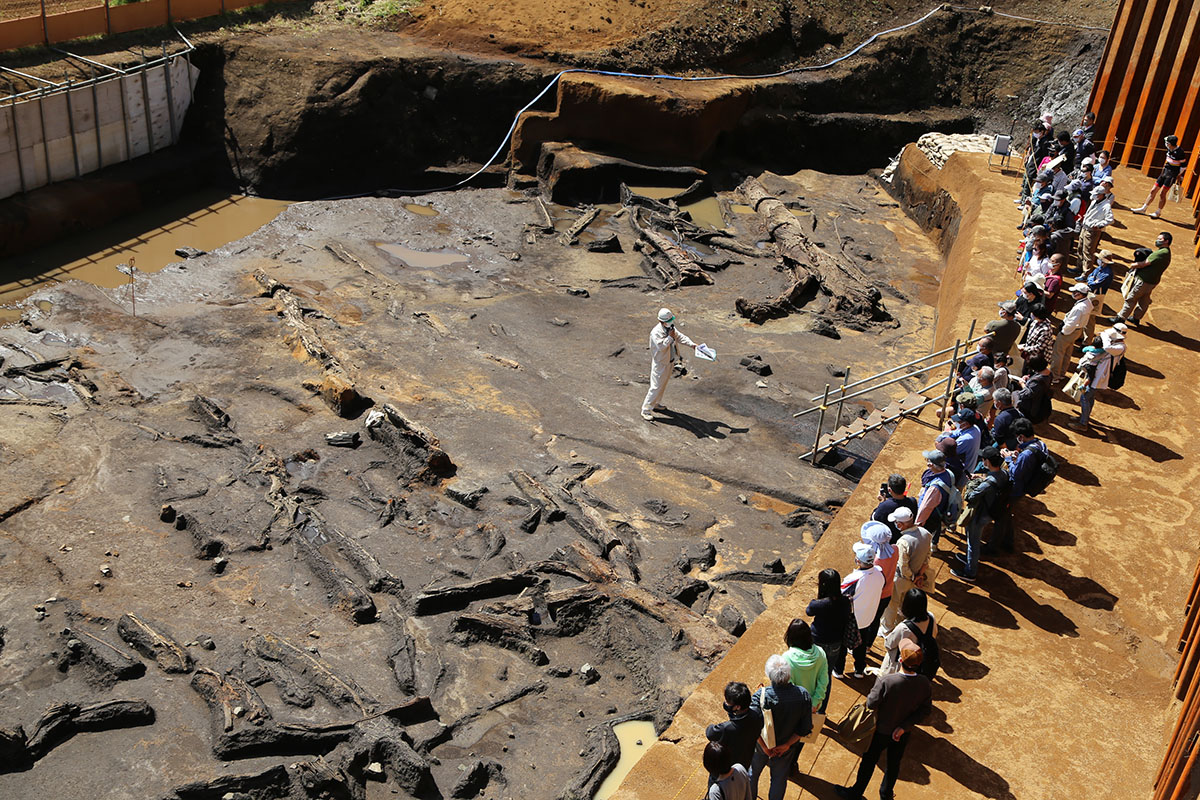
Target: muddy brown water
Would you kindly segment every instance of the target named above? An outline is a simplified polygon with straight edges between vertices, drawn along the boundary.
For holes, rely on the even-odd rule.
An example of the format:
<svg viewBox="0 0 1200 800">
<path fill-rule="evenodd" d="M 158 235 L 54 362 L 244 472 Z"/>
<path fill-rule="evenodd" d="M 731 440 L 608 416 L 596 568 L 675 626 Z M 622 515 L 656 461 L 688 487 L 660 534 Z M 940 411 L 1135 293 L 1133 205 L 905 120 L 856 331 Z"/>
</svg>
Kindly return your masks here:
<svg viewBox="0 0 1200 800">
<path fill-rule="evenodd" d="M 594 800 L 606 800 L 614 793 L 629 772 L 642 756 L 657 739 L 653 723 L 649 721 L 633 720 L 617 724 L 613 728 L 620 745 L 620 757 L 617 764 L 598 788 L 593 796 Z"/>
<path fill-rule="evenodd" d="M 274 219 L 289 203 L 285 201 L 230 194 L 219 191 L 200 191 L 132 216 L 93 232 L 69 237 L 59 243 L 0 262 L 0 324 L 16 321 L 22 312 L 13 305 L 44 285 L 75 279 L 106 288 L 115 288 L 129 282 L 128 276 L 116 268 L 132 261 L 140 273 L 156 272 L 181 259 L 174 251 L 183 246 L 211 250 L 244 237 Z"/>
</svg>

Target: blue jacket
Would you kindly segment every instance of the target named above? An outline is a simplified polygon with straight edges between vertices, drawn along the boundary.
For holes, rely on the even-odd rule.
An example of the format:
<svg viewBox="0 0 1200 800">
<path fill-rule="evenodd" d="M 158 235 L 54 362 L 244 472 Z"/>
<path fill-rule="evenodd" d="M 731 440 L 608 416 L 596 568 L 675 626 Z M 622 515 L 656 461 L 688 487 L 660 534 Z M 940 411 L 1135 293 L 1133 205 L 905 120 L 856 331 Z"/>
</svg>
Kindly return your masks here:
<svg viewBox="0 0 1200 800">
<path fill-rule="evenodd" d="M 1086 277 L 1086 282 L 1090 289 L 1095 293 L 1102 294 L 1108 291 L 1114 278 L 1113 271 L 1111 265 L 1105 264 L 1098 264 Z"/>
<path fill-rule="evenodd" d="M 1020 445 L 1021 449 L 1014 458 L 1009 459 L 1008 474 L 1012 484 L 1011 489 L 1011 497 L 1025 496 L 1025 488 L 1040 459 L 1040 454 L 1046 454 L 1046 447 L 1040 440 L 1032 439 Z"/>
<path fill-rule="evenodd" d="M 795 734 L 802 736 L 808 735 L 812 728 L 812 705 L 809 693 L 803 688 L 789 684 L 778 686 L 773 685 L 753 693 L 751 703 L 751 712 L 761 713 L 763 705 L 773 713 L 776 745 L 781 744 Z M 761 699 L 765 693 L 765 702 Z"/>
</svg>

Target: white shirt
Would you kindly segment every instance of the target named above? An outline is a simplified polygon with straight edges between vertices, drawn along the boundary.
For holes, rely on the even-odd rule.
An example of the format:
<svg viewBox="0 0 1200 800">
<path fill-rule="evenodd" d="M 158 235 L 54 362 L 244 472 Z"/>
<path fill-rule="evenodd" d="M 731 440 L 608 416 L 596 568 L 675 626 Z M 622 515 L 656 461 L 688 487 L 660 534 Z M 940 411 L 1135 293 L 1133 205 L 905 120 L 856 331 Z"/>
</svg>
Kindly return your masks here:
<svg viewBox="0 0 1200 800">
<path fill-rule="evenodd" d="M 1086 297 L 1076 301 L 1066 315 L 1063 321 L 1062 334 L 1068 336 L 1081 330 L 1091 314 L 1093 307 L 1092 301 Z"/>
<path fill-rule="evenodd" d="M 1105 193 L 1104 198 L 1094 198 L 1082 219 L 1083 226 L 1090 228 L 1101 228 L 1114 223 L 1114 218 L 1111 207 L 1113 197 L 1111 193 Z"/>
<path fill-rule="evenodd" d="M 672 362 L 672 353 L 675 343 L 677 342 L 689 347 L 695 347 L 694 342 L 676 328 L 674 337 L 670 336 L 670 332 L 661 322 L 652 329 L 649 340 L 652 359 L 652 367 L 655 372 L 662 373 L 669 369 Z"/>
<path fill-rule="evenodd" d="M 873 622 L 886 581 L 881 569 L 876 565 L 867 570 L 855 569 L 843 582 L 842 586 L 845 587 L 857 581 L 851 598 L 857 624 L 860 629 L 866 628 Z"/>
</svg>

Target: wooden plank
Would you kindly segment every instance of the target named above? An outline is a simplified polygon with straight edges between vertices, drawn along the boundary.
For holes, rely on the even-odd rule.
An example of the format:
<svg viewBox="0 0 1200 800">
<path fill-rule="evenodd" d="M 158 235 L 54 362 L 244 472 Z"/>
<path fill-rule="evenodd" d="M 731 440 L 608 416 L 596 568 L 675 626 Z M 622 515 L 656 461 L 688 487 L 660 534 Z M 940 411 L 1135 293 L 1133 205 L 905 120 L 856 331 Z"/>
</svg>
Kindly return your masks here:
<svg viewBox="0 0 1200 800">
<path fill-rule="evenodd" d="M 1089 107 L 1097 113 L 1100 124 L 1105 125 L 1104 148 L 1115 154 L 1114 147 L 1120 127 L 1116 120 L 1121 83 L 1120 79 L 1128 67 L 1130 50 L 1133 45 L 1134 37 L 1129 34 L 1139 28 L 1144 5 L 1140 0 L 1121 0 L 1097 78 L 1093 86 L 1092 97 Z"/>
<path fill-rule="evenodd" d="M 1130 166 L 1136 166 L 1144 172 L 1149 172 L 1160 152 L 1166 153 L 1161 144 L 1163 129 L 1156 121 L 1171 106 L 1170 97 L 1165 91 L 1174 68 L 1174 59 L 1186 21 L 1178 16 L 1180 0 L 1167 0 L 1164 25 L 1158 36 L 1153 38 L 1154 46 L 1146 67 L 1146 78 L 1137 96 L 1133 119 L 1126 137 L 1131 142 L 1147 142 L 1144 154 L 1135 160 L 1127 156 L 1125 163 Z M 1164 64 L 1164 53 L 1168 53 L 1168 59 Z"/>
</svg>

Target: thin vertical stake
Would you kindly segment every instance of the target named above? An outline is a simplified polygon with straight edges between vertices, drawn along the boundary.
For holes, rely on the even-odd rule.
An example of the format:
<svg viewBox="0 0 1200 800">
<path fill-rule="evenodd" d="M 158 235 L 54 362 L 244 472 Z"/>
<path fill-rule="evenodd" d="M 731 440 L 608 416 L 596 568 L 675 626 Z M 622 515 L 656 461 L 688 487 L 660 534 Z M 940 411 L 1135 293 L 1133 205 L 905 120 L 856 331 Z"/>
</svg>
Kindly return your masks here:
<svg viewBox="0 0 1200 800">
<path fill-rule="evenodd" d="M 92 69 L 92 80 L 91 91 L 93 106 L 93 119 L 97 151 L 97 169 L 103 169 L 102 140 L 100 126 L 97 87 L 97 79 L 94 67 Z"/>
<path fill-rule="evenodd" d="M 72 79 L 68 78 L 67 83 L 67 90 L 65 94 L 68 115 L 69 131 L 71 139 L 72 151 L 74 162 L 75 177 L 77 178 L 81 176 L 78 148 L 73 112 L 72 83 Z"/>
<path fill-rule="evenodd" d="M 164 62 L 164 79 L 167 101 L 168 118 L 171 136 L 169 144 L 175 144 L 177 140 L 176 125 L 175 115 L 173 105 L 172 78 L 170 62 L 167 56 L 166 42 L 162 42 L 162 50 Z"/>
<path fill-rule="evenodd" d="M 819 446 L 822 428 L 829 397 L 830 386 L 828 383 L 825 388 L 823 401 L 820 409 L 812 453 L 812 465 L 817 465 L 819 454 Z"/>
<path fill-rule="evenodd" d="M 43 88 L 38 99 L 39 117 L 46 173 L 45 184 L 53 183 L 53 178 L 51 165 L 45 119 L 45 103 L 46 89 Z"/>
<path fill-rule="evenodd" d="M 840 428 L 840 417 L 842 412 L 846 391 L 846 387 L 849 381 L 851 367 L 847 366 L 845 370 L 836 412 L 834 430 Z"/>
<path fill-rule="evenodd" d="M 963 340 L 956 340 L 953 357 L 949 366 L 949 372 L 944 397 L 941 416 L 943 423 L 945 422 L 955 377 L 957 372 L 958 357 Z"/>
</svg>

